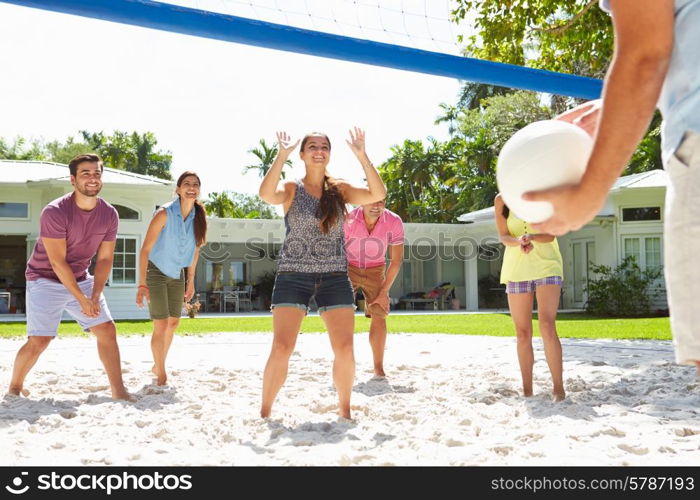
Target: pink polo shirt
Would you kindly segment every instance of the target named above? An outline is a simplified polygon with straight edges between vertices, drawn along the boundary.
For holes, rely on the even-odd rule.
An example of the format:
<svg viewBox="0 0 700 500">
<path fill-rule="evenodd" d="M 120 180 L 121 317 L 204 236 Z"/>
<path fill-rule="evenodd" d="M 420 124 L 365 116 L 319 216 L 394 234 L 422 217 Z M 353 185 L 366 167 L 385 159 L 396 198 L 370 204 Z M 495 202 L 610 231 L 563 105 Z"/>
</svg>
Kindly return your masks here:
<svg viewBox="0 0 700 500">
<path fill-rule="evenodd" d="M 385 255 L 389 245 L 404 244 L 404 231 L 402 219 L 396 214 L 386 209 L 382 213 L 371 233 L 369 233 L 365 222 L 363 211 L 361 205 L 349 213 L 345 220 L 344 226 L 345 238 L 345 246 L 348 262 L 352 266 L 362 268 L 369 268 L 385 265 Z"/>
</svg>

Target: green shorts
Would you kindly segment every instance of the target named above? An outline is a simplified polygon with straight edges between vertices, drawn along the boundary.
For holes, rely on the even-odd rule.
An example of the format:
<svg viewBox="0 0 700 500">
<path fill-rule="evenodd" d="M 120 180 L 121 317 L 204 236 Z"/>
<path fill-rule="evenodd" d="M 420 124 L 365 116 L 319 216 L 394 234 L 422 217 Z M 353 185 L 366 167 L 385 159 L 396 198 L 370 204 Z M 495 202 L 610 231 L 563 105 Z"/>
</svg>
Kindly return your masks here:
<svg viewBox="0 0 700 500">
<path fill-rule="evenodd" d="M 175 279 L 163 274 L 156 265 L 149 261 L 147 269 L 146 282 L 149 289 L 150 302 L 149 303 L 149 310 L 151 319 L 156 320 L 166 319 L 170 317 L 181 318 L 184 302 L 185 286 L 184 269 L 181 270 L 179 278 Z"/>
</svg>

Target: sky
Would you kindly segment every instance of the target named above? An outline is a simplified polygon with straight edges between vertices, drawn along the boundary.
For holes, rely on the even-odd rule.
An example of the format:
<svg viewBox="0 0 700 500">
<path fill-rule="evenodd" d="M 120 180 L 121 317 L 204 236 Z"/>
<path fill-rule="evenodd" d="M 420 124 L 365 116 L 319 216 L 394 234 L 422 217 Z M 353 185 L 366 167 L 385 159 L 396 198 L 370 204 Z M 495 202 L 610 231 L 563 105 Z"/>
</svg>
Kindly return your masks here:
<svg viewBox="0 0 700 500">
<path fill-rule="evenodd" d="M 11 140 L 18 136 L 51 140 L 77 136 L 79 131 L 152 131 L 158 139 L 158 148 L 173 153 L 173 178 L 188 169 L 198 172 L 202 180 L 202 196 L 225 189 L 256 194 L 260 180 L 254 172 L 243 175 L 243 167 L 257 161 L 248 151 L 262 138 L 273 144 L 276 131 L 286 131 L 295 139 L 313 130 L 327 133 L 333 143 L 329 173 L 361 184 L 363 170 L 345 143 L 350 127 L 357 126 L 366 130 L 367 153 L 376 166 L 392 155 L 390 148 L 408 139 L 447 138 L 447 127 L 433 125 L 441 102 L 455 103 L 459 88 L 458 80 L 193 37 L 0 3 L 0 136 Z M 289 178 L 303 177 L 303 164 L 295 150 Z"/>
</svg>

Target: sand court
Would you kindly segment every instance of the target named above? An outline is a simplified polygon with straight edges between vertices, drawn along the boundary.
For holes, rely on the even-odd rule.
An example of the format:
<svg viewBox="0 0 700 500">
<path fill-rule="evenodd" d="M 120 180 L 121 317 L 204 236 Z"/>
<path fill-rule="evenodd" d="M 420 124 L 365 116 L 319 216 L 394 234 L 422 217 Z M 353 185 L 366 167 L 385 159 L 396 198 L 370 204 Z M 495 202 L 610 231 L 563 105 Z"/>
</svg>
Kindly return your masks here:
<svg viewBox="0 0 700 500">
<path fill-rule="evenodd" d="M 556 404 L 550 402 L 550 380 L 540 338 L 535 338 L 535 396 L 522 398 L 514 338 L 431 334 L 389 334 L 385 359 L 388 379 L 374 379 L 367 333 L 355 335 L 357 371 L 352 398 L 353 421 L 339 420 L 331 375 L 332 354 L 327 334 L 301 334 L 290 362 L 289 376 L 275 403 L 271 419 L 258 418 L 263 370 L 271 343 L 271 333 L 222 333 L 202 336 L 176 336 L 168 361 L 170 383 L 163 388 L 153 384 L 150 336 L 120 338 L 125 385 L 136 397 L 136 403 L 112 402 L 93 339 L 70 338 L 54 340 L 27 378 L 30 398 L 8 396 L 0 402 L 0 463 L 6 465 L 349 465 L 700 465 L 700 385 L 694 367 L 675 365 L 671 342 L 563 339 L 566 401 Z M 23 339 L 0 340 L 0 380 L 6 390 L 14 357 Z"/>
</svg>

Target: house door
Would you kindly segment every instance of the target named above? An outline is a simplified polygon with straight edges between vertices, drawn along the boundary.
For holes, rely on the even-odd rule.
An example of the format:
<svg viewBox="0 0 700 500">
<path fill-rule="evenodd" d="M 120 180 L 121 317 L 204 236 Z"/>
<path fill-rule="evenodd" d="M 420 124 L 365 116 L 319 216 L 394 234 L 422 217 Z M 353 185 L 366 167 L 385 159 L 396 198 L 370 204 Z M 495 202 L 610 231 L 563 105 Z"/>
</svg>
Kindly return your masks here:
<svg viewBox="0 0 700 500">
<path fill-rule="evenodd" d="M 573 255 L 573 265 L 574 269 L 573 276 L 574 293 L 573 302 L 573 307 L 584 307 L 587 300 L 586 288 L 588 284 L 590 274 L 589 265 L 596 262 L 595 257 L 595 241 L 591 239 L 589 240 L 577 240 L 572 243 Z"/>
</svg>

